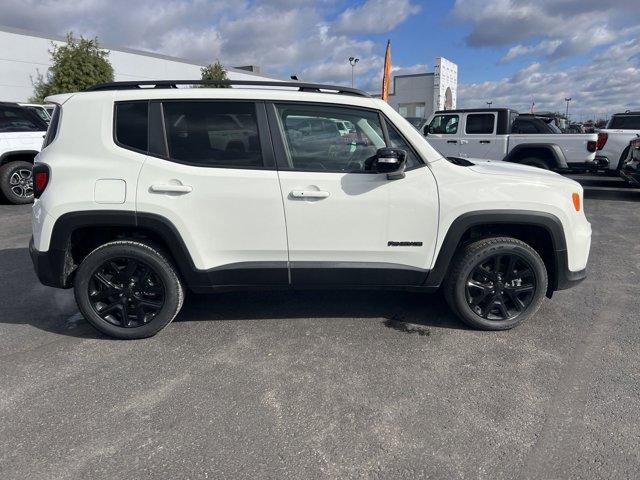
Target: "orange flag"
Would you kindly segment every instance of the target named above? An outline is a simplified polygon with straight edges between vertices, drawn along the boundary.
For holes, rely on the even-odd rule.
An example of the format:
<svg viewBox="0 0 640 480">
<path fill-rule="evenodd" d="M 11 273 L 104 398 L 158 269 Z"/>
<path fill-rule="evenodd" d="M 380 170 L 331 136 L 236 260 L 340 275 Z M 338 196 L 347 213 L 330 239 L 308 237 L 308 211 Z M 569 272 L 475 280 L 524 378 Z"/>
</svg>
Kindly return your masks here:
<svg viewBox="0 0 640 480">
<path fill-rule="evenodd" d="M 382 84 L 382 93 L 381 97 L 384 101 L 388 101 L 389 92 L 391 76 L 391 44 L 389 39 L 388 41 L 385 56 Z"/>
</svg>

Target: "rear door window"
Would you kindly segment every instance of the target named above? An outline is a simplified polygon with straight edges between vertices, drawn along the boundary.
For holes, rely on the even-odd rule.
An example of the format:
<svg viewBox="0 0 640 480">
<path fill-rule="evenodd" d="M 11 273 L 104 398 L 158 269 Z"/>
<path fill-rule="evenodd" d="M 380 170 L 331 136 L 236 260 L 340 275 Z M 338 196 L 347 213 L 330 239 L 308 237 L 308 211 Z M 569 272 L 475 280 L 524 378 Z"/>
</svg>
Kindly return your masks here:
<svg viewBox="0 0 640 480">
<path fill-rule="evenodd" d="M 465 132 L 467 134 L 490 134 L 494 133 L 495 117 L 494 113 L 482 113 L 478 114 L 467 114 Z"/>
<path fill-rule="evenodd" d="M 263 160 L 259 136 L 255 104 L 250 102 L 204 101 L 167 101 L 163 103 L 164 119 L 170 160 L 204 167 L 241 168 L 263 168 Z M 315 125 L 314 128 L 321 129 L 328 128 L 324 125 Z M 337 135 L 337 127 L 333 125 Z"/>
</svg>

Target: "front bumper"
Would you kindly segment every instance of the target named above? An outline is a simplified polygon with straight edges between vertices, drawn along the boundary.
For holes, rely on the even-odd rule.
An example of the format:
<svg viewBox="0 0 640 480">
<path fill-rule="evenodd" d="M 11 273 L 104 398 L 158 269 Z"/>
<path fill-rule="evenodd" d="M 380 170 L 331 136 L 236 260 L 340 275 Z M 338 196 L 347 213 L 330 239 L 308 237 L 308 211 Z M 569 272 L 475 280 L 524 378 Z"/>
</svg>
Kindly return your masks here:
<svg viewBox="0 0 640 480">
<path fill-rule="evenodd" d="M 565 290 L 574 287 L 587 278 L 587 269 L 585 268 L 576 272 L 569 270 L 566 251 L 556 252 L 556 267 L 555 290 Z"/>
<path fill-rule="evenodd" d="M 35 248 L 33 238 L 31 238 L 29 245 L 29 251 L 36 275 L 42 284 L 57 288 L 68 288 L 67 281 L 68 275 L 65 275 L 65 252 L 60 250 L 52 249 L 46 252 L 40 252 Z"/>
</svg>

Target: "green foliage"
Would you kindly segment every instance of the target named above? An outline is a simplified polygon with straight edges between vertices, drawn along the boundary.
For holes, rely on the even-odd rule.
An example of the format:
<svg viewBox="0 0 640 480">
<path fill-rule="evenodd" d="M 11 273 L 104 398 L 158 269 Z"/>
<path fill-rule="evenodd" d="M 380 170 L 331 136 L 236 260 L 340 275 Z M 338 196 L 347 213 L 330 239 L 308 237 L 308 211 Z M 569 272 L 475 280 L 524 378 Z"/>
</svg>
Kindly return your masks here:
<svg viewBox="0 0 640 480">
<path fill-rule="evenodd" d="M 52 64 L 45 78 L 39 71 L 36 80 L 31 79 L 34 87 L 34 95 L 29 101 L 42 103 L 46 96 L 61 93 L 67 93 L 80 91 L 97 83 L 109 82 L 113 81 L 113 69 L 108 59 L 109 52 L 101 49 L 97 39 L 86 39 L 81 36 L 77 40 L 70 31 L 67 35 L 67 44 L 59 46 L 52 43 L 52 48 L 49 52 L 51 56 Z"/>
<path fill-rule="evenodd" d="M 203 87 L 229 88 L 230 86 L 218 83 L 215 81 L 228 80 L 226 71 L 220 62 L 216 60 L 216 63 L 212 64 L 206 66 L 201 68 L 201 74 L 202 80 L 207 82 Z"/>
</svg>

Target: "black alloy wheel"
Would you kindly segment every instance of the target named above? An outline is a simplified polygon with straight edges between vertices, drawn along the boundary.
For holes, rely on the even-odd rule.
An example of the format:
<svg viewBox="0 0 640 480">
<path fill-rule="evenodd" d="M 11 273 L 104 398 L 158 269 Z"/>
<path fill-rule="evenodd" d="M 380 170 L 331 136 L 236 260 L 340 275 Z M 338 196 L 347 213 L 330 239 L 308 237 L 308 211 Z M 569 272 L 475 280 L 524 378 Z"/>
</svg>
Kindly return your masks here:
<svg viewBox="0 0 640 480">
<path fill-rule="evenodd" d="M 473 268 L 466 281 L 465 294 L 469 307 L 478 315 L 484 319 L 498 321 L 515 319 L 529 307 L 533 300 L 537 285 L 537 281 L 535 273 L 529 262 L 519 255 L 506 253 L 493 255 L 483 260 Z"/>
<path fill-rule="evenodd" d="M 99 317 L 117 327 L 132 328 L 144 326 L 154 319 L 165 304 L 165 287 L 159 275 L 147 264 L 139 259 L 127 257 L 119 257 L 110 259 L 103 263 L 93 272 L 88 283 L 88 297 L 90 305 Z"/>
</svg>

